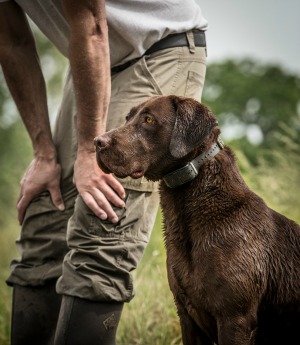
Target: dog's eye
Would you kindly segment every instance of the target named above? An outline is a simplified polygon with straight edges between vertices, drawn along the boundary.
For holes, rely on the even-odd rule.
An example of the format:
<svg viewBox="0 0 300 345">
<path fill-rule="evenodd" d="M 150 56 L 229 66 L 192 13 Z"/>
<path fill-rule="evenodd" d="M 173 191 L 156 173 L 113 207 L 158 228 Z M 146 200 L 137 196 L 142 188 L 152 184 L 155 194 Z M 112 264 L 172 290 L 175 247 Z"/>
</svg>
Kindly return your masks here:
<svg viewBox="0 0 300 345">
<path fill-rule="evenodd" d="M 152 124 L 156 121 L 154 119 L 148 116 L 145 117 L 145 122 L 148 124 Z"/>
</svg>

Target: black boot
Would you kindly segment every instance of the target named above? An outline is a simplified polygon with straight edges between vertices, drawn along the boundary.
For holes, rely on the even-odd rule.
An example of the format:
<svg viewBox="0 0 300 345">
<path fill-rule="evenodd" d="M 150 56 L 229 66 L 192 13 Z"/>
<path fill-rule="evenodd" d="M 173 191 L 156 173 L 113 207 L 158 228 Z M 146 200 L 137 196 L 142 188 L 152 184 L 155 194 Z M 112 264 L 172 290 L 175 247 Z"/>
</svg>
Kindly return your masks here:
<svg viewBox="0 0 300 345">
<path fill-rule="evenodd" d="M 34 287 L 14 285 L 13 296 L 11 335 L 11 345 L 48 345 L 53 344 L 54 336 L 61 303 L 61 296 L 55 293 L 55 288 L 56 280 L 47 283 L 44 286 Z"/>
<path fill-rule="evenodd" d="M 123 303 L 119 302 L 96 302 L 71 296 L 64 295 L 63 298 L 58 322 L 54 345 L 85 345 L 89 344 L 98 345 L 115 345 L 116 339 L 116 333 L 123 307 Z"/>
</svg>

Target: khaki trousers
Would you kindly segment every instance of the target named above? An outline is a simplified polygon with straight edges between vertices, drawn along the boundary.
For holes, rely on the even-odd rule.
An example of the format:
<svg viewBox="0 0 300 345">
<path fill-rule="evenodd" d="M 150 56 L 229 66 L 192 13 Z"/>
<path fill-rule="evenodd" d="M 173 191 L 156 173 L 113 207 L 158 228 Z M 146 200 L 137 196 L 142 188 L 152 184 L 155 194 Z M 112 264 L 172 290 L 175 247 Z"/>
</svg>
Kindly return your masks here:
<svg viewBox="0 0 300 345">
<path fill-rule="evenodd" d="M 8 284 L 28 285 L 33 286 L 43 285 L 47 280 L 59 278 L 57 284 L 57 292 L 97 301 L 129 301 L 135 296 L 131 273 L 137 266 L 140 261 L 151 234 L 159 203 L 157 185 L 142 178 L 138 180 L 127 178 L 121 181 L 126 191 L 126 205 L 124 209 L 116 209 L 120 220 L 117 224 L 101 220 L 92 213 L 82 200 L 73 184 L 73 166 L 76 155 L 77 144 L 76 133 L 76 111 L 72 81 L 69 74 L 65 84 L 61 108 L 57 120 L 54 132 L 54 140 L 58 153 L 58 158 L 62 168 L 61 187 L 66 208 L 64 212 L 60 212 L 53 206 L 48 192 L 42 193 L 28 207 L 20 236 L 16 243 L 20 251 L 21 257 L 12 261 Z M 151 96 L 172 94 L 190 97 L 200 100 L 204 82 L 206 67 L 206 48 L 189 46 L 162 50 L 151 55 L 142 57 L 138 62 L 123 71 L 112 76 L 112 90 L 107 129 L 112 129 L 124 123 L 126 115 L 130 109 Z"/>
</svg>

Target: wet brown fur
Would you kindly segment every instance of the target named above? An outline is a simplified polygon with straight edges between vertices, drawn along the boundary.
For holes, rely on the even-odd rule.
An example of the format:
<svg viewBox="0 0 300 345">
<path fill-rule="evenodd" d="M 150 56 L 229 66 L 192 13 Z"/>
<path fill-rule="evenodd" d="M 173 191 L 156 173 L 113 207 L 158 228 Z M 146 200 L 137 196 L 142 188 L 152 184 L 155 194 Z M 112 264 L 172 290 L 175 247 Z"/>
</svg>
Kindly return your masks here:
<svg viewBox="0 0 300 345">
<path fill-rule="evenodd" d="M 222 345 L 278 344 L 283 345 L 300 344 L 300 226 L 271 209 L 246 184 L 241 176 L 232 150 L 228 146 L 200 168 L 199 175 L 192 181 L 174 189 L 168 188 L 162 180 L 160 184 L 161 205 L 164 217 L 164 231 L 167 254 L 167 268 L 170 287 L 173 293 L 180 320 L 184 345 L 210 345 L 214 343 Z M 216 140 L 220 132 L 214 116 L 207 107 L 191 99 L 169 96 L 152 98 L 132 110 L 125 125 L 98 138 L 97 145 L 97 159 L 100 167 L 121 177 L 143 175 L 152 180 L 159 180 L 166 174 L 181 166 L 209 148 Z M 147 117 L 155 122 L 148 123 Z"/>
</svg>

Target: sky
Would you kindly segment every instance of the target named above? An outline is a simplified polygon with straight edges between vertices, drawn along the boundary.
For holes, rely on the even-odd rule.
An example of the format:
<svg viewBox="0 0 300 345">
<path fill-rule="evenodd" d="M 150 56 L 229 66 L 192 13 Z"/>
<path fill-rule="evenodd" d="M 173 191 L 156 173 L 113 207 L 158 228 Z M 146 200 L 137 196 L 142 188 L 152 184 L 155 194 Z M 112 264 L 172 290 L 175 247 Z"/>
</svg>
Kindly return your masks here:
<svg viewBox="0 0 300 345">
<path fill-rule="evenodd" d="M 252 57 L 264 63 L 274 63 L 278 64 L 288 71 L 296 74 L 300 76 L 300 0 L 196 0 L 202 10 L 204 17 L 208 20 L 209 26 L 207 33 L 208 59 L 208 63 L 211 62 L 219 61 L 225 58 L 235 58 Z"/>
</svg>

